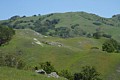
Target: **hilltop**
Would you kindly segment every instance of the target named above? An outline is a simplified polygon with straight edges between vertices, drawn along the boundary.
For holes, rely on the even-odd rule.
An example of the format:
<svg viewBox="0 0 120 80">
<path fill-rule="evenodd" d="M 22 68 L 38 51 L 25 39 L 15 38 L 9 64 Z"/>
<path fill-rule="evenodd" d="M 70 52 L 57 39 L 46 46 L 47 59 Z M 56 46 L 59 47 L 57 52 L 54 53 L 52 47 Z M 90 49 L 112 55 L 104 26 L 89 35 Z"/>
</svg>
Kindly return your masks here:
<svg viewBox="0 0 120 80">
<path fill-rule="evenodd" d="M 1 21 L 0 20 L 0 24 L 7 25 L 10 27 L 17 29 L 21 29 L 30 28 L 44 35 L 56 37 L 61 37 L 66 38 L 73 37 L 86 36 L 90 36 L 94 34 L 96 32 L 102 32 L 100 33 L 110 35 L 114 38 L 118 40 L 120 39 L 118 32 L 119 32 L 120 28 L 120 15 L 113 15 L 112 18 L 104 18 L 94 14 L 83 12 L 69 12 L 65 13 L 53 13 L 45 15 L 34 15 L 29 17 L 23 16 L 22 17 L 18 16 L 14 16 L 7 20 Z"/>
</svg>

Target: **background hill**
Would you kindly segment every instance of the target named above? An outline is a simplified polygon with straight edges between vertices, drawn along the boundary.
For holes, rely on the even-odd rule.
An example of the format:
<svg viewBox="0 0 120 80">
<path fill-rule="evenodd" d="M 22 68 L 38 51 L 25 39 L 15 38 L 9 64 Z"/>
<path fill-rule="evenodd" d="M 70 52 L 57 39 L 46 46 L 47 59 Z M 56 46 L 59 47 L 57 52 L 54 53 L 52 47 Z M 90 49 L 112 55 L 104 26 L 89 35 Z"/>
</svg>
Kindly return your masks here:
<svg viewBox="0 0 120 80">
<path fill-rule="evenodd" d="M 110 35 L 114 38 L 118 40 L 120 39 L 120 37 L 118 33 L 120 29 L 120 15 L 113 15 L 113 17 L 111 18 L 104 18 L 94 14 L 83 12 L 68 12 L 66 13 L 54 13 L 46 15 L 34 15 L 30 17 L 23 16 L 23 17 L 18 16 L 14 16 L 7 20 L 1 21 L 0 20 L 0 24 L 8 25 L 10 27 L 14 27 L 12 28 L 19 29 L 30 28 L 44 35 L 48 35 L 53 36 L 62 37 L 64 38 L 69 37 L 84 36 L 93 35 L 93 33 L 98 32 L 98 31 L 108 35 Z"/>
<path fill-rule="evenodd" d="M 8 20 L 0 21 L 0 24 L 7 25 L 14 28 L 16 32 L 16 33 L 8 45 L 1 46 L 0 49 L 0 53 L 7 54 L 11 54 L 19 56 L 19 58 L 23 60 L 26 64 L 24 68 L 26 70 L 30 70 L 34 68 L 36 66 L 40 66 L 39 63 L 42 62 L 50 61 L 54 66 L 57 71 L 62 71 L 60 70 L 66 69 L 72 72 L 73 73 L 81 71 L 81 67 L 86 65 L 95 66 L 97 70 L 101 73 L 101 77 L 105 80 L 119 80 L 120 78 L 120 72 L 119 74 L 120 68 L 120 54 L 118 53 L 109 53 L 102 51 L 102 44 L 109 38 L 103 37 L 102 35 L 105 34 L 110 35 L 115 39 L 118 41 L 120 40 L 120 36 L 119 34 L 120 28 L 119 23 L 120 25 L 119 15 L 115 15 L 111 18 L 105 18 L 98 16 L 97 15 L 83 12 L 69 12 L 67 13 L 56 13 L 45 15 L 34 15 L 30 17 L 23 16 L 23 17 L 16 16 L 12 17 Z M 102 36 L 100 39 L 97 39 L 93 38 L 93 34 L 97 32 L 100 32 L 101 36 Z M 0 76 L 6 75 L 5 74 L 9 76 L 9 73 L 4 73 L 3 69 L 3 68 L 0 68 L 2 72 Z M 29 73 L 25 78 L 25 79 L 29 78 L 27 76 L 30 76 L 35 73 Z M 24 73 L 28 74 L 26 73 L 28 72 L 21 71 L 20 72 L 20 76 Z M 18 70 L 9 69 L 18 72 L 19 72 Z M 8 80 L 10 80 L 4 77 L 2 78 Z M 8 68 L 4 68 L 6 71 L 7 69 Z M 44 80 L 44 76 L 43 79 Z"/>
</svg>

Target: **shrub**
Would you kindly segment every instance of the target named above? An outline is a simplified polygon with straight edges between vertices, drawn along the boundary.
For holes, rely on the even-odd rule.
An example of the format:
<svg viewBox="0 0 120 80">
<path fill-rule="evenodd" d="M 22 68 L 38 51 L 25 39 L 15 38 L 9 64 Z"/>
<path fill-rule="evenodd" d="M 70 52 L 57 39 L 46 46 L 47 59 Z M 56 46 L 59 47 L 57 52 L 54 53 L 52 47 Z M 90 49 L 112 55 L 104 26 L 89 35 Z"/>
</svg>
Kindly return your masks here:
<svg viewBox="0 0 120 80">
<path fill-rule="evenodd" d="M 72 73 L 71 73 L 67 70 L 63 70 L 58 74 L 61 76 L 66 78 L 70 80 L 73 80 L 73 76 Z"/>
<path fill-rule="evenodd" d="M 38 15 L 33 15 L 35 17 Z"/>
<path fill-rule="evenodd" d="M 74 80 L 81 80 L 83 77 L 81 73 L 75 73 L 74 76 Z"/>
<path fill-rule="evenodd" d="M 46 71 L 47 74 L 51 74 L 49 73 L 54 72 L 56 71 L 54 67 L 53 66 L 52 64 L 51 66 L 51 62 L 47 62 L 43 63 L 40 63 L 41 68 Z"/>
<path fill-rule="evenodd" d="M 67 38 L 72 37 L 72 32 L 71 28 L 65 27 L 58 27 L 60 28 L 56 28 L 56 32 L 57 36 L 61 37 L 62 38 Z"/>
<path fill-rule="evenodd" d="M 98 26 L 101 25 L 101 22 L 95 21 L 97 22 L 93 22 L 93 24 Z"/>
<path fill-rule="evenodd" d="M 93 37 L 92 36 L 92 34 L 88 33 L 86 36 L 89 38 Z"/>
<path fill-rule="evenodd" d="M 86 66 L 84 67 L 83 67 L 80 73 L 75 73 L 74 76 L 74 80 L 101 80 L 101 78 L 99 78 L 100 74 L 98 73 L 94 67 Z"/>
<path fill-rule="evenodd" d="M 15 68 L 20 69 L 22 69 L 25 65 L 25 63 L 17 57 L 14 55 L 9 54 L 5 55 L 0 54 L 0 63 L 1 61 L 0 66 L 6 66 Z"/>
<path fill-rule="evenodd" d="M 21 17 L 17 15 L 12 17 L 11 16 L 10 20 L 15 20 Z"/>
<path fill-rule="evenodd" d="M 111 38 L 112 36 L 108 34 L 103 34 L 102 36 L 107 38 Z"/>
<path fill-rule="evenodd" d="M 34 22 L 34 20 L 30 20 L 30 22 Z"/>
<path fill-rule="evenodd" d="M 26 16 L 25 15 L 21 18 L 25 18 Z"/>
<path fill-rule="evenodd" d="M 113 52 L 114 52 L 115 48 L 114 47 L 111 43 L 105 42 L 102 46 L 102 50 L 105 51 L 110 52 L 108 53 Z"/>
<path fill-rule="evenodd" d="M 119 46 L 117 41 L 113 39 L 108 39 L 110 40 L 105 41 L 102 46 L 102 50 L 105 51 L 110 52 L 108 53 L 113 52 L 118 52 L 119 50 Z"/>
<path fill-rule="evenodd" d="M 97 47 L 91 47 L 91 49 L 100 49 Z"/>
<path fill-rule="evenodd" d="M 99 32 L 95 32 L 97 33 L 93 33 L 93 37 L 96 39 L 100 39 L 101 37 L 101 33 Z"/>
</svg>

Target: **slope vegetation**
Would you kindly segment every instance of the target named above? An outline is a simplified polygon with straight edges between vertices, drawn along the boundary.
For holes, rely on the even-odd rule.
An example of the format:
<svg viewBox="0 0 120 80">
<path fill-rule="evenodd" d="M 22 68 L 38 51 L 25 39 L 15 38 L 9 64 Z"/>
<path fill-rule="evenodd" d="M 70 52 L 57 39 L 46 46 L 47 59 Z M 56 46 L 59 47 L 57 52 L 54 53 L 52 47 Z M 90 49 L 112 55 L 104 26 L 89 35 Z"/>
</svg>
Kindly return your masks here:
<svg viewBox="0 0 120 80">
<path fill-rule="evenodd" d="M 81 67 L 86 65 L 95 66 L 99 73 L 100 72 L 102 74 L 101 77 L 106 80 L 113 79 L 118 80 L 120 79 L 119 74 L 120 54 L 118 53 L 107 53 L 102 51 L 101 48 L 102 44 L 106 38 L 97 39 L 91 38 L 82 37 L 70 38 L 65 39 L 56 37 L 45 36 L 38 33 L 30 29 L 18 29 L 20 30 L 16 30 L 16 34 L 13 38 L 9 43 L 10 44 L 0 47 L 0 51 L 3 53 L 13 54 L 16 55 L 20 56 L 21 59 L 25 61 L 26 65 L 24 69 L 30 70 L 34 68 L 35 66 L 39 66 L 39 63 L 42 62 L 49 61 L 53 64 L 55 68 L 58 72 L 64 69 L 66 69 L 74 73 L 75 72 L 79 72 L 81 69 Z M 97 47 L 97 49 L 93 49 L 93 47 Z M 4 74 L 0 74 L 0 76 L 4 75 Z M 10 79 L 5 79 L 8 80 Z M 4 73 L 6 74 L 8 73 Z M 24 71 L 23 72 L 24 74 Z"/>
</svg>

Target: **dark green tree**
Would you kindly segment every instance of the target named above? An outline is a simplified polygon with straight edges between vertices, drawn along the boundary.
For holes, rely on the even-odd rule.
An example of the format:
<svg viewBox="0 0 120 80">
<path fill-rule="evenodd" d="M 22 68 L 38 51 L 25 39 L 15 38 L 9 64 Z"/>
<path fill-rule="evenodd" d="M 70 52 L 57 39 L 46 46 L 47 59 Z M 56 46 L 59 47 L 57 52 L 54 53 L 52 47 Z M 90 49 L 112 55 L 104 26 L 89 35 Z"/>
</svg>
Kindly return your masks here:
<svg viewBox="0 0 120 80">
<path fill-rule="evenodd" d="M 72 37 L 72 32 L 71 28 L 65 27 L 58 27 L 60 28 L 56 28 L 56 32 L 57 36 L 64 38 L 67 38 Z"/>
<path fill-rule="evenodd" d="M 17 15 L 14 16 L 9 19 L 11 20 L 15 20 L 21 17 Z"/>
<path fill-rule="evenodd" d="M 86 32 L 78 26 L 76 26 L 75 28 L 74 26 L 73 32 L 74 30 L 74 35 L 78 36 L 82 36 L 86 34 Z"/>
<path fill-rule="evenodd" d="M 105 34 L 105 32 L 102 36 L 107 38 L 111 38 L 112 36 L 108 34 Z"/>
<path fill-rule="evenodd" d="M 83 80 L 83 75 L 80 73 L 75 73 L 74 76 L 74 80 Z"/>
<path fill-rule="evenodd" d="M 101 37 L 101 32 L 95 32 L 94 34 L 93 32 L 93 37 L 96 39 L 100 39 Z"/>
<path fill-rule="evenodd" d="M 51 23 L 53 22 L 49 20 L 48 19 L 42 22 L 42 19 L 37 20 L 34 24 L 35 26 L 33 29 L 38 32 L 44 35 L 49 35 L 54 34 L 48 31 L 51 31 L 55 29 L 55 24 Z"/>
<path fill-rule="evenodd" d="M 98 21 L 92 23 L 95 25 L 100 26 L 102 23 Z"/>
<path fill-rule="evenodd" d="M 74 76 L 74 80 L 101 80 L 100 75 L 96 70 L 94 67 L 86 66 L 84 67 L 83 67 L 80 73 L 75 73 Z"/>
<path fill-rule="evenodd" d="M 15 31 L 13 29 L 6 26 L 0 25 L 0 46 L 8 42 L 12 39 L 12 37 L 15 33 Z"/>
<path fill-rule="evenodd" d="M 103 43 L 102 48 L 103 51 L 106 51 L 110 53 L 111 52 L 118 52 L 119 50 L 119 45 L 117 41 L 113 39 L 109 39 Z"/>
</svg>

